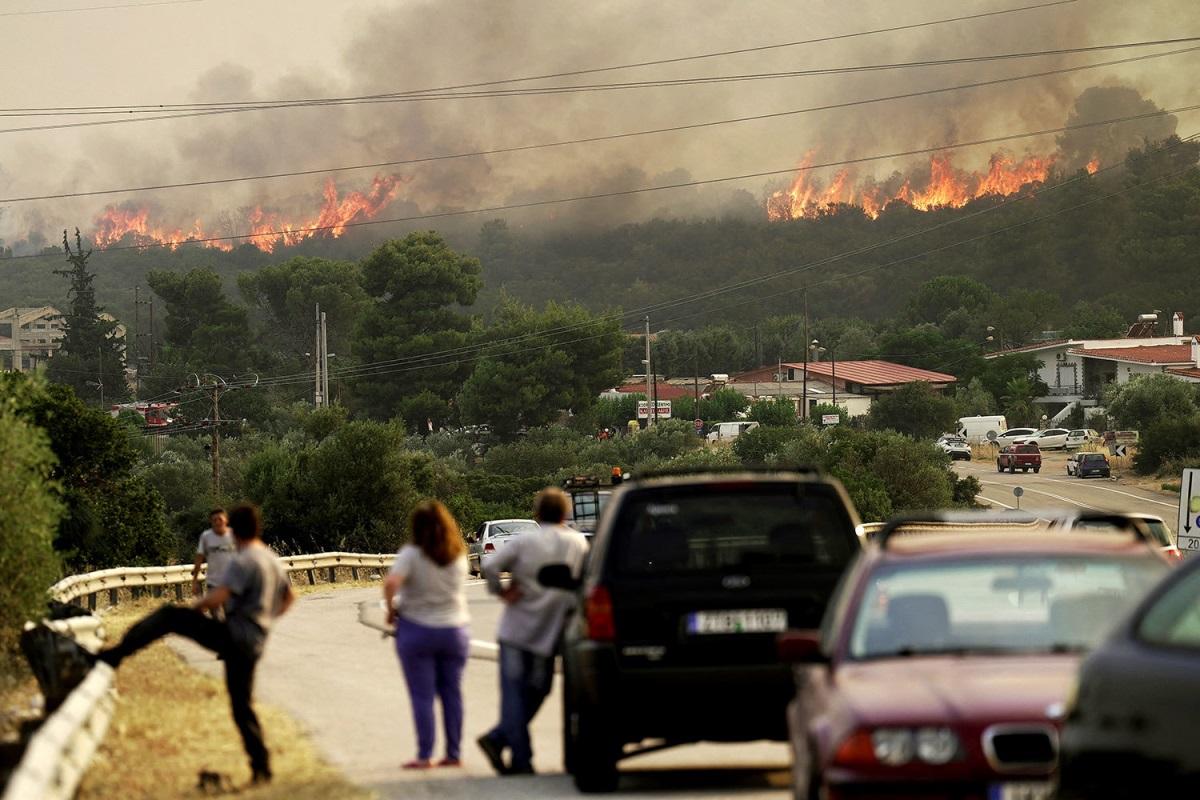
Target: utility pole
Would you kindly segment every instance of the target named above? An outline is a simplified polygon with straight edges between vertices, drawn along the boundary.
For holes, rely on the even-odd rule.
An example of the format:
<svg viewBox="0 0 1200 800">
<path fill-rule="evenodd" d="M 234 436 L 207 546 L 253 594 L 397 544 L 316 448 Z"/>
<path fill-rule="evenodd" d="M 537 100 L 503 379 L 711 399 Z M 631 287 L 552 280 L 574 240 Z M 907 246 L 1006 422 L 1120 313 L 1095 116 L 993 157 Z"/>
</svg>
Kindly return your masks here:
<svg viewBox="0 0 1200 800">
<path fill-rule="evenodd" d="M 314 353 L 315 369 L 314 408 L 320 408 L 323 404 L 323 396 L 322 391 L 323 387 L 322 374 L 321 349 L 321 314 L 318 302 L 315 307 L 315 337 L 313 355 Z"/>
<path fill-rule="evenodd" d="M 645 353 L 646 375 L 647 418 L 647 427 L 653 426 L 653 418 L 651 409 L 652 393 L 651 377 L 652 373 L 650 337 L 650 320 L 648 315 L 644 318 L 645 326 Z"/>
<path fill-rule="evenodd" d="M 154 306 L 153 297 L 149 302 L 150 343 L 149 358 L 150 367 L 153 372 L 156 364 L 156 337 L 154 317 Z"/>
<path fill-rule="evenodd" d="M 132 334 L 132 356 L 135 378 L 134 401 L 137 401 L 140 395 L 140 381 L 139 334 L 140 286 L 134 286 L 135 297 L 134 302 L 134 318 Z M 126 366 L 128 369 L 130 358 L 129 337 L 126 341 Z"/>
<path fill-rule="evenodd" d="M 330 400 L 327 336 L 326 312 L 321 312 L 320 317 L 320 343 L 322 382 L 322 396 L 324 405 L 328 407 Z"/>
<path fill-rule="evenodd" d="M 104 383 L 103 360 L 102 348 L 98 347 L 97 349 L 98 359 L 97 365 L 98 375 L 98 385 L 100 393 L 100 406 L 103 411 L 105 406 L 104 389 Z"/>
<path fill-rule="evenodd" d="M 808 413 L 808 400 L 807 396 L 808 380 L 809 332 L 808 306 L 807 299 L 807 288 L 805 287 L 803 295 L 804 309 L 804 331 L 803 354 L 803 378 L 802 401 L 802 413 L 801 417 L 802 421 L 807 419 Z"/>
<path fill-rule="evenodd" d="M 832 399 L 832 404 L 836 409 L 836 358 L 834 346 L 831 344 L 829 348 L 831 363 L 831 377 Z"/>
</svg>

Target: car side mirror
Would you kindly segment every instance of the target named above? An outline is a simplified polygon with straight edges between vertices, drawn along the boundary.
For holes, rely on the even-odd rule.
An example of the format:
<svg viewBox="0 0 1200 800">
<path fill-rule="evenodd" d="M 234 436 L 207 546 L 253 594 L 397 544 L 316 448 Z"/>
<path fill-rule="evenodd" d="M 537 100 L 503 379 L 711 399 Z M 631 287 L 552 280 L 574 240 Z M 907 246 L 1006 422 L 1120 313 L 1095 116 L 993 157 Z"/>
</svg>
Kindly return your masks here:
<svg viewBox="0 0 1200 800">
<path fill-rule="evenodd" d="M 561 563 L 554 563 L 543 566 L 538 572 L 537 579 L 540 584 L 546 587 L 567 590 L 576 590 L 581 584 L 581 580 L 575 577 L 567 564 Z"/>
<path fill-rule="evenodd" d="M 830 660 L 823 652 L 821 648 L 821 636 L 818 630 L 792 630 L 780 634 L 777 639 L 777 652 L 779 660 L 784 663 L 793 664 L 815 664 L 826 663 Z"/>
</svg>

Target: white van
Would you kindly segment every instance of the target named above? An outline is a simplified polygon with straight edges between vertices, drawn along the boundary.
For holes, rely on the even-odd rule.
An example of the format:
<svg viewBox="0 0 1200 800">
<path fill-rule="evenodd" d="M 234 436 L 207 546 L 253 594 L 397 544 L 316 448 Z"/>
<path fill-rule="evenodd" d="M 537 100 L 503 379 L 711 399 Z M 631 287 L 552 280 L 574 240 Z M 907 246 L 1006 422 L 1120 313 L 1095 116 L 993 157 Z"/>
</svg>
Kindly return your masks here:
<svg viewBox="0 0 1200 800">
<path fill-rule="evenodd" d="M 738 421 L 736 422 L 723 422 L 714 424 L 706 437 L 709 442 L 728 441 L 735 439 L 744 432 L 759 427 L 758 421 Z"/>
<path fill-rule="evenodd" d="M 978 416 L 959 418 L 957 434 L 972 444 L 979 444 L 995 438 L 1007 430 L 1008 426 L 1005 416 L 1001 415 L 994 415 L 990 416 Z"/>
</svg>

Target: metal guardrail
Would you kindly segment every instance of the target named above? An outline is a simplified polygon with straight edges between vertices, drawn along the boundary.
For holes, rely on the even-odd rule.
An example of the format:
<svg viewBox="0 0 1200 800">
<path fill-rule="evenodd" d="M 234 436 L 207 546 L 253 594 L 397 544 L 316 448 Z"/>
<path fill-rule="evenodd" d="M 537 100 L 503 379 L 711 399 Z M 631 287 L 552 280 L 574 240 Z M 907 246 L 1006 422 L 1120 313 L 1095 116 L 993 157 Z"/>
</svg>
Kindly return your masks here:
<svg viewBox="0 0 1200 800">
<path fill-rule="evenodd" d="M 66 700 L 42 725 L 31 739 L 0 800 L 68 800 L 72 798 L 107 730 L 115 707 L 114 672 L 108 665 L 97 663 Z M 143 567 L 111 569 L 67 577 L 48 589 L 51 598 L 66 604 L 88 598 L 90 608 L 95 608 L 95 595 L 107 591 L 114 605 L 119 590 L 173 586 L 181 587 L 192 582 L 191 564 L 166 567 Z M 309 583 L 316 583 L 315 570 L 325 570 L 328 581 L 335 582 L 337 568 L 349 568 L 355 580 L 359 568 L 380 569 L 390 567 L 395 554 L 364 554 L 333 552 L 282 558 L 289 573 L 305 572 Z M 101 646 L 104 635 L 103 623 L 96 616 L 86 615 L 60 620 L 44 621 L 47 627 L 94 652 Z"/>
</svg>

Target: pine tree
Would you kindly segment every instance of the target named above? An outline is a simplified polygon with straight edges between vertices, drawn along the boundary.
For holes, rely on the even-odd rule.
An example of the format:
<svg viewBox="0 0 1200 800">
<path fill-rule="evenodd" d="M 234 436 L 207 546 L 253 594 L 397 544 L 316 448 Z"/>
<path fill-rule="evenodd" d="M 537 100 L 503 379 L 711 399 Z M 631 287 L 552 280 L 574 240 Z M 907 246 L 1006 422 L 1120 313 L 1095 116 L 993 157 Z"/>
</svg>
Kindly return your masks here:
<svg viewBox="0 0 1200 800">
<path fill-rule="evenodd" d="M 93 250 L 83 251 L 81 237 L 77 227 L 75 252 L 71 250 L 66 229 L 63 233 L 63 245 L 69 268 L 54 270 L 54 274 L 67 278 L 70 283 L 68 293 L 69 311 L 61 316 L 64 321 L 64 335 L 58 351 L 50 361 L 47 374 L 55 382 L 71 386 L 80 397 L 87 401 L 108 403 L 126 399 L 129 395 L 124 366 L 125 345 L 116 322 L 102 318 L 103 309 L 97 305 L 93 285 L 94 275 L 86 266 Z"/>
</svg>

